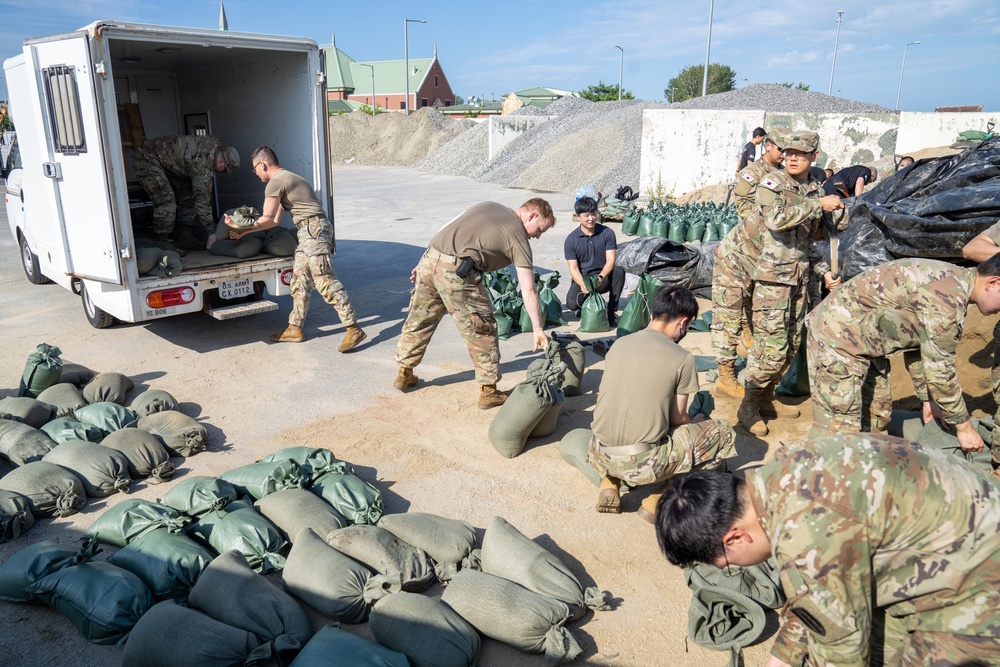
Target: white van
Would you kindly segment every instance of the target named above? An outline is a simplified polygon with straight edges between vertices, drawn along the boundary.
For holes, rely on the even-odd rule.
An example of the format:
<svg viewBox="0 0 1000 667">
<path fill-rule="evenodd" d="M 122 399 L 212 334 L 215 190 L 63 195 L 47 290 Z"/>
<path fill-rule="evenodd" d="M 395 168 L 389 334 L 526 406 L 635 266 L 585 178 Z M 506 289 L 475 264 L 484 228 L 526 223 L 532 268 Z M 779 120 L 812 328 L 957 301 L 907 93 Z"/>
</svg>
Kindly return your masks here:
<svg viewBox="0 0 1000 667">
<path fill-rule="evenodd" d="M 144 235 L 142 223 L 151 221 L 152 205 L 130 174 L 131 153 L 137 142 L 165 135 L 210 134 L 240 151 L 241 169 L 217 176 L 213 192 L 217 213 L 243 205 L 262 206 L 263 186 L 250 169 L 249 154 L 262 143 L 273 147 L 283 166 L 311 181 L 333 221 L 325 78 L 321 52 L 315 42 L 304 38 L 100 21 L 74 32 L 25 40 L 22 53 L 4 62 L 16 139 L 5 132 L 6 213 L 30 283 L 54 282 L 80 295 L 90 324 L 101 329 L 117 321 L 138 322 L 203 310 L 221 320 L 278 308 L 264 297 L 290 294 L 292 259 L 262 254 L 246 259 L 216 256 L 201 250 L 186 253 L 182 272 L 169 278 L 139 276 L 135 260 L 136 239 Z"/>
</svg>

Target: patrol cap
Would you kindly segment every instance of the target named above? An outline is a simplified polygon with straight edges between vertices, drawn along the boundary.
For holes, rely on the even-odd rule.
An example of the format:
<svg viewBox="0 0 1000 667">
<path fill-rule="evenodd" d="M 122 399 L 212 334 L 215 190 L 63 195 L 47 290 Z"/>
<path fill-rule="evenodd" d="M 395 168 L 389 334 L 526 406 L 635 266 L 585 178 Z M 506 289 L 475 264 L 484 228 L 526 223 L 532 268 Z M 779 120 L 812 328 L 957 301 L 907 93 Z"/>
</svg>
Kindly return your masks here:
<svg viewBox="0 0 1000 667">
<path fill-rule="evenodd" d="M 777 147 L 782 150 L 792 149 L 810 153 L 818 150 L 819 136 L 816 132 L 801 130 L 793 130 L 783 127 L 773 127 L 768 136 Z"/>
<path fill-rule="evenodd" d="M 231 172 L 240 167 L 240 158 L 237 150 L 233 147 L 226 147 L 223 152 L 225 160 L 227 164 L 227 172 Z"/>
</svg>

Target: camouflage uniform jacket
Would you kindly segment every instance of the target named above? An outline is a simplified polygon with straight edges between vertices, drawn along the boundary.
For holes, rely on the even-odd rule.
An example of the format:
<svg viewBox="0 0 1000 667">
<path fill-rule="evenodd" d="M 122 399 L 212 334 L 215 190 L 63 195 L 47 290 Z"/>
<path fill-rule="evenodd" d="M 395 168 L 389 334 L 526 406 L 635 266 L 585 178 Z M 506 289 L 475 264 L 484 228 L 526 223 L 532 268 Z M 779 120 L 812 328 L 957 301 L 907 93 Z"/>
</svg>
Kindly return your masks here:
<svg viewBox="0 0 1000 667">
<path fill-rule="evenodd" d="M 903 259 L 881 265 L 860 274 L 832 293 L 807 317 L 810 336 L 819 337 L 825 345 L 847 358 L 882 358 L 898 351 L 904 351 L 904 361 L 913 381 L 916 395 L 922 402 L 932 398 L 941 408 L 947 423 L 956 424 L 969 420 L 955 366 L 956 353 L 970 296 L 976 280 L 976 269 L 961 268 L 945 262 L 927 259 Z"/>
<path fill-rule="evenodd" d="M 777 171 L 783 168 L 779 165 L 773 165 L 761 159 L 750 164 L 741 171 L 734 186 L 735 206 L 741 222 L 757 209 L 757 192 L 759 183 L 762 179 L 773 171 Z"/>
<path fill-rule="evenodd" d="M 874 605 L 910 632 L 943 633 L 998 638 L 1000 632 L 1000 485 L 951 460 L 947 454 L 893 437 L 867 434 L 851 434 L 817 438 L 809 447 L 779 451 L 773 462 L 746 473 L 750 499 L 771 544 L 789 609 L 771 654 L 797 666 L 807 650 L 812 665 L 868 666 Z"/>
<path fill-rule="evenodd" d="M 214 160 L 217 151 L 225 149 L 217 138 L 210 136 L 183 136 L 165 136 L 145 141 L 135 152 L 136 157 L 160 166 L 168 175 L 191 178 L 195 210 L 200 223 L 214 229 L 215 224 L 211 197 L 214 174 Z"/>
<path fill-rule="evenodd" d="M 758 182 L 774 171 L 780 171 L 782 167 L 771 165 L 762 159 L 754 162 L 743 169 L 734 189 L 736 197 L 736 207 L 740 221 L 726 237 L 719 243 L 714 252 L 715 262 L 725 267 L 728 274 L 741 278 L 747 283 L 751 281 L 755 272 L 766 232 L 762 215 L 757 203 Z"/>
</svg>

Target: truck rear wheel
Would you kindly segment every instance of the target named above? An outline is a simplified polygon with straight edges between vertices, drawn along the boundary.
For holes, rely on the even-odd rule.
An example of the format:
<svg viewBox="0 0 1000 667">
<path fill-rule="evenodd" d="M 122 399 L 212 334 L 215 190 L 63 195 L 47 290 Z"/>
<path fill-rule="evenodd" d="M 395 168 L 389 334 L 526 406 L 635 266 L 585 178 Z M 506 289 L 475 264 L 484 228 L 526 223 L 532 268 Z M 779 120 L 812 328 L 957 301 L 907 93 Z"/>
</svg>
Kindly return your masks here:
<svg viewBox="0 0 1000 667">
<path fill-rule="evenodd" d="M 23 235 L 19 233 L 18 237 L 22 266 L 26 276 L 30 283 L 38 285 L 52 282 L 42 274 L 40 270 L 37 256 L 31 251 Z"/>
<path fill-rule="evenodd" d="M 95 305 L 90 298 L 85 284 L 81 280 L 80 285 L 80 290 L 83 307 L 86 316 L 90 324 L 97 329 L 109 328 L 114 322 L 114 317 L 110 315 Z"/>
</svg>

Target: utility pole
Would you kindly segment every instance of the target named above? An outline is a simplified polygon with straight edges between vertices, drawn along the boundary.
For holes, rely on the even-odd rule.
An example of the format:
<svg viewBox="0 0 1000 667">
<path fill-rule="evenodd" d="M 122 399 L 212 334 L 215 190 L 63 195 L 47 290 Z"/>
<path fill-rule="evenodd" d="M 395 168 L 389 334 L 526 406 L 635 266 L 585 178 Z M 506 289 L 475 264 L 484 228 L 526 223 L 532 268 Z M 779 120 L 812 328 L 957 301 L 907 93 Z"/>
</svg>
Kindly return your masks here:
<svg viewBox="0 0 1000 667">
<path fill-rule="evenodd" d="M 709 67 L 711 40 L 712 27 L 714 8 L 714 0 L 710 0 L 710 10 L 708 30 L 708 36 L 705 62 L 704 67 L 703 80 L 702 97 L 706 96 L 707 94 Z"/>
<path fill-rule="evenodd" d="M 622 83 L 623 61 L 624 52 L 622 47 L 618 45 L 613 46 L 621 51 L 620 58 L 619 82 L 618 87 L 618 101 L 621 101 L 622 97 Z"/>
<path fill-rule="evenodd" d="M 409 105 L 409 81 L 410 75 L 408 61 L 408 22 L 427 23 L 427 20 L 412 19 L 404 18 L 404 64 L 405 95 L 405 115 L 409 115 L 410 108 Z"/>
<path fill-rule="evenodd" d="M 835 68 L 836 64 L 836 60 L 839 43 L 839 37 L 842 20 L 843 10 L 837 10 L 837 29 L 830 78 L 828 89 L 828 95 L 832 94 Z"/>
</svg>

